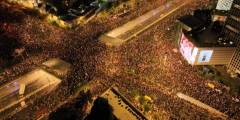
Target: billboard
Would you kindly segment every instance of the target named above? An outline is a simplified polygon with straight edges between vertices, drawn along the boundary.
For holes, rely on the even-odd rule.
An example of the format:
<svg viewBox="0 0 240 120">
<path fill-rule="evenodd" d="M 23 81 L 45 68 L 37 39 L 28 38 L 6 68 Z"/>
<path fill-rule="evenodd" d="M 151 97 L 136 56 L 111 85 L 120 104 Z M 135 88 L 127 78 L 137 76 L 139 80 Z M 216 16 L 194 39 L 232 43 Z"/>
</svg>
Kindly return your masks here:
<svg viewBox="0 0 240 120">
<path fill-rule="evenodd" d="M 196 47 L 194 47 L 190 60 L 190 64 L 194 64 L 195 62 L 195 60 L 197 56 L 198 52 L 198 48 Z"/>
<path fill-rule="evenodd" d="M 200 53 L 198 60 L 199 63 L 205 63 L 210 62 L 211 58 L 212 58 L 213 50 L 202 50 Z"/>
<path fill-rule="evenodd" d="M 192 43 L 192 42 L 189 41 L 187 37 L 183 34 L 182 35 L 180 42 L 180 51 L 181 53 L 188 62 L 191 63 L 190 60 L 192 59 L 191 56 L 192 58 L 192 53 L 194 46 Z"/>
<path fill-rule="evenodd" d="M 231 7 L 234 0 L 218 0 L 218 2 L 216 8 L 218 10 L 226 10 L 224 11 L 230 10 Z"/>
</svg>

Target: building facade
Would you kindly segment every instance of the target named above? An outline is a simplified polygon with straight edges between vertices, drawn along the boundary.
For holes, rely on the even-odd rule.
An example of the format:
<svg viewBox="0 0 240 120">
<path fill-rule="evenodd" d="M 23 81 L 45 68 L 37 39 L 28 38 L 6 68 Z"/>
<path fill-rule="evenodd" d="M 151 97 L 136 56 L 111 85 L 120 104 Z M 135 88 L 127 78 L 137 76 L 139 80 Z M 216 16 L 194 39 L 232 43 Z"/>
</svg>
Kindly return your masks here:
<svg viewBox="0 0 240 120">
<path fill-rule="evenodd" d="M 235 45 L 225 44 L 216 44 L 206 45 L 205 43 L 201 44 L 200 45 L 197 39 L 195 38 L 198 38 L 191 35 L 193 34 L 190 34 L 183 32 L 181 38 L 179 45 L 180 49 L 180 52 L 184 58 L 189 64 L 194 65 L 227 65 L 231 59 L 231 58 L 233 55 L 236 48 Z M 201 41 L 205 39 L 200 39 Z"/>
<path fill-rule="evenodd" d="M 225 28 L 224 30 L 226 37 L 226 39 L 229 39 L 234 40 L 235 44 L 236 42 L 237 47 L 231 59 L 231 60 L 228 65 L 228 69 L 232 72 L 240 74 L 240 0 L 234 0 L 232 4 L 231 9 L 230 9 L 228 17 L 225 24 Z"/>
</svg>

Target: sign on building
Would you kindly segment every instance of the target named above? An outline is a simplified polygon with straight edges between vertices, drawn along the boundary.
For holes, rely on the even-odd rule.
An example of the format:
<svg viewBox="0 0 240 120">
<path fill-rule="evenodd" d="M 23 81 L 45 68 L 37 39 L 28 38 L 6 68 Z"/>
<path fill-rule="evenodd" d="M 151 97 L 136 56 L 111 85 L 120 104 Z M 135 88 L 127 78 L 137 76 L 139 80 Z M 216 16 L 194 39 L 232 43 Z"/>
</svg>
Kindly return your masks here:
<svg viewBox="0 0 240 120">
<path fill-rule="evenodd" d="M 213 52 L 213 50 L 202 50 L 200 53 L 199 57 L 198 62 L 202 63 L 203 62 L 210 62 Z"/>
</svg>

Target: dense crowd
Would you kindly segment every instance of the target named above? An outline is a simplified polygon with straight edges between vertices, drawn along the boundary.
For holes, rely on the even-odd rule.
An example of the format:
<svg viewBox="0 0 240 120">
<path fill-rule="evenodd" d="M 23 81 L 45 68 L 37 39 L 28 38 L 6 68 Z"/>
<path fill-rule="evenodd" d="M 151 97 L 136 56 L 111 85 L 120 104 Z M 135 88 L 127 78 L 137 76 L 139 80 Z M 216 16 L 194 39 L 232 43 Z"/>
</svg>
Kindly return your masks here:
<svg viewBox="0 0 240 120">
<path fill-rule="evenodd" d="M 93 95 L 99 95 L 110 86 L 114 84 L 119 88 L 119 90 L 137 106 L 138 106 L 131 93 L 136 90 L 142 94 L 151 95 L 154 99 L 154 110 L 151 112 L 162 112 L 163 109 L 169 115 L 169 119 L 215 119 L 210 115 L 207 112 L 181 100 L 175 97 L 176 92 L 182 92 L 195 98 L 225 113 L 231 117 L 236 119 L 240 118 L 240 110 L 239 103 L 232 102 L 232 97 L 222 85 L 215 83 L 218 89 L 222 91 L 221 93 L 207 87 L 206 82 L 213 82 L 205 79 L 197 74 L 197 69 L 189 65 L 184 61 L 179 52 L 172 51 L 177 48 L 175 40 L 176 29 L 173 23 L 179 16 L 190 13 L 192 10 L 205 5 L 206 1 L 201 1 L 188 5 L 170 17 L 164 19 L 161 23 L 148 30 L 137 37 L 131 42 L 117 48 L 107 48 L 98 42 L 97 38 L 102 34 L 122 24 L 135 17 L 143 14 L 147 11 L 157 7 L 166 2 L 162 0 L 143 0 L 132 8 L 130 7 L 131 14 L 118 18 L 114 18 L 114 13 L 108 18 L 97 18 L 85 25 L 80 26 L 74 30 L 66 30 L 55 27 L 43 22 L 37 18 L 19 11 L 18 16 L 24 16 L 23 20 L 16 22 L 2 21 L 0 20 L 0 24 L 5 23 L 16 33 L 16 39 L 22 43 L 22 47 L 26 49 L 24 57 L 19 63 L 15 63 L 4 69 L 0 74 L 0 84 L 4 84 L 22 74 L 33 69 L 47 59 L 56 57 L 65 60 L 73 65 L 71 72 L 62 82 L 58 89 L 38 99 L 34 99 L 27 109 L 22 110 L 19 114 L 14 115 L 9 119 L 34 119 L 40 116 L 40 114 L 55 110 L 58 105 L 66 101 L 69 96 L 73 95 L 75 89 L 79 83 L 85 83 L 89 82 Z M 16 14 L 11 12 L 10 16 Z"/>
<path fill-rule="evenodd" d="M 195 112 L 191 107 L 187 108 L 188 105 L 184 105 L 179 101 L 168 96 L 168 94 L 174 95 L 178 92 L 182 92 L 199 100 L 215 108 L 228 115 L 229 117 L 239 119 L 239 103 L 232 100 L 235 97 L 240 97 L 238 96 L 230 95 L 226 86 L 217 83 L 201 76 L 197 72 L 197 68 L 189 65 L 186 62 L 179 53 L 174 52 L 174 49 L 178 49 L 176 45 L 176 26 L 171 26 L 179 16 L 186 14 L 190 14 L 190 11 L 181 11 L 173 16 L 160 22 L 165 23 L 157 26 L 147 31 L 133 40 L 128 44 L 124 45 L 123 47 L 109 50 L 107 53 L 103 60 L 103 64 L 98 67 L 106 74 L 110 75 L 110 78 L 105 78 L 100 75 L 98 76 L 110 84 L 117 84 L 126 96 L 133 101 L 135 100 L 130 95 L 133 90 L 138 90 L 143 94 L 157 96 L 156 101 L 156 105 L 160 108 L 159 106 L 164 107 L 172 116 L 176 116 L 176 118 L 183 118 L 192 119 L 196 116 L 196 119 L 211 119 L 204 115 L 198 115 L 203 112 L 196 110 Z M 208 88 L 207 83 L 215 83 L 216 89 Z M 164 90 L 165 90 L 166 95 L 161 95 Z M 165 55 L 167 60 L 165 64 L 164 59 Z M 192 111 L 190 116 L 187 111 Z M 187 10 L 195 8 L 188 7 Z M 203 116 L 203 118 L 198 118 L 199 116 Z M 180 115 L 179 111 L 183 111 Z"/>
</svg>

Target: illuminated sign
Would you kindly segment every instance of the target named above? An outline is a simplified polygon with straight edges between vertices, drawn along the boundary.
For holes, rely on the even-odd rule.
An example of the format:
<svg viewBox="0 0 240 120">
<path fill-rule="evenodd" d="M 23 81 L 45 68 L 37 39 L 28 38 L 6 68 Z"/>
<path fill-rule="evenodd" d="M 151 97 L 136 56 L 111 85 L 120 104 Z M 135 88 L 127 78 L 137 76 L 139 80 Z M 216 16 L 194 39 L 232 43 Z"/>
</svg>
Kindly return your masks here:
<svg viewBox="0 0 240 120">
<path fill-rule="evenodd" d="M 219 10 L 230 10 L 231 6 L 232 6 L 233 0 L 218 0 L 218 1 L 216 9 Z"/>
<path fill-rule="evenodd" d="M 194 64 L 196 57 L 198 53 L 198 48 L 194 47 L 191 58 L 190 59 L 191 64 Z"/>
<path fill-rule="evenodd" d="M 209 62 L 211 59 L 213 52 L 213 50 L 202 50 L 200 53 L 198 60 L 199 63 Z"/>
<path fill-rule="evenodd" d="M 180 45 L 180 51 L 182 55 L 183 55 L 186 60 L 188 60 L 189 64 L 192 56 L 192 53 L 194 46 L 186 37 L 183 33 L 181 38 Z"/>
</svg>

